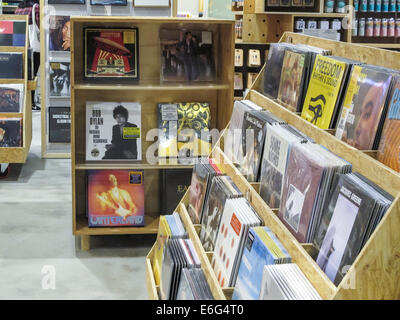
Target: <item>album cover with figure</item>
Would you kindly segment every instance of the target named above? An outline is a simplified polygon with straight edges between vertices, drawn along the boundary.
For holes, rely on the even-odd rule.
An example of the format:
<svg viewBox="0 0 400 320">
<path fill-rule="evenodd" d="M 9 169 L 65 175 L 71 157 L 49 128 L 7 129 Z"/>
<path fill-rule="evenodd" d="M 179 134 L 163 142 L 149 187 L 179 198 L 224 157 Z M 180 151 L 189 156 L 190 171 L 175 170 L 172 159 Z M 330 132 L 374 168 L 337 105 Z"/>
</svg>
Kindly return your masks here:
<svg viewBox="0 0 400 320">
<path fill-rule="evenodd" d="M 141 125 L 141 107 L 140 103 L 134 102 L 87 102 L 86 107 L 86 160 L 142 160 Z"/>
<path fill-rule="evenodd" d="M 50 88 L 49 93 L 49 97 L 57 97 L 66 98 L 70 97 L 70 62 L 65 62 L 50 62 L 49 75 Z"/>
<path fill-rule="evenodd" d="M 24 84 L 0 84 L 0 113 L 18 113 L 22 112 L 23 103 L 24 97 Z"/>
<path fill-rule="evenodd" d="M 14 118 L 0 118 L 0 147 L 22 147 L 22 119 Z"/>
<path fill-rule="evenodd" d="M 87 214 L 89 222 L 89 227 L 135 226 L 144 226 L 144 170 L 87 170 Z"/>
</svg>

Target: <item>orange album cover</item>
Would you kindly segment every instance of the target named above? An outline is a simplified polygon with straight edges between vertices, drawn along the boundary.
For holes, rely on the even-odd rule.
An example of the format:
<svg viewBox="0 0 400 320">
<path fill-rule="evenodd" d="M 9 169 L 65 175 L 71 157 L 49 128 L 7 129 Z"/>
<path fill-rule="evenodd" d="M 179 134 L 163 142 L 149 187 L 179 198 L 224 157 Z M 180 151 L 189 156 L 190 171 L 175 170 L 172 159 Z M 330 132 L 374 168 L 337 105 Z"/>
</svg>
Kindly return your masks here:
<svg viewBox="0 0 400 320">
<path fill-rule="evenodd" d="M 87 193 L 88 205 L 87 210 L 90 227 L 119 226 L 144 226 L 144 187 L 143 178 L 144 174 L 143 170 L 89 170 L 87 173 L 88 188 Z"/>
</svg>

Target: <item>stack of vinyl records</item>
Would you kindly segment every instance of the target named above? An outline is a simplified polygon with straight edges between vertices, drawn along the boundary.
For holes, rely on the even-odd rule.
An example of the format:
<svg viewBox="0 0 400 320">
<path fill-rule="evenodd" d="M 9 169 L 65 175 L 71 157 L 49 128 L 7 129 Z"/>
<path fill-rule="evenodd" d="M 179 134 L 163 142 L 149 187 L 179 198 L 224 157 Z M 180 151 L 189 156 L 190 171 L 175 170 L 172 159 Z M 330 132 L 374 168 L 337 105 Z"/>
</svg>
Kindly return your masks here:
<svg viewBox="0 0 400 320">
<path fill-rule="evenodd" d="M 186 268 L 200 268 L 200 261 L 198 256 L 190 239 L 170 239 L 165 243 L 164 250 L 164 255 L 162 267 L 162 271 L 160 285 L 160 295 L 162 300 L 176 300 L 178 289 L 180 282 L 182 270 Z"/>
<path fill-rule="evenodd" d="M 213 251 L 214 249 L 220 223 L 226 200 L 236 198 L 242 197 L 242 194 L 238 188 L 229 176 L 215 176 L 212 180 L 208 197 L 204 205 L 204 212 L 201 223 L 201 230 L 199 235 L 205 251 Z"/>
<path fill-rule="evenodd" d="M 310 79 L 303 106 L 301 110 L 301 116 L 308 121 L 323 129 L 334 128 L 336 123 L 343 94 L 345 92 L 350 72 L 354 65 L 361 64 L 360 62 L 340 57 L 317 55 Z"/>
<path fill-rule="evenodd" d="M 294 143 L 291 149 L 287 165 L 286 176 L 283 187 L 279 213 L 279 217 L 286 226 L 300 243 L 310 243 L 313 239 L 315 230 L 319 223 L 325 203 L 334 179 L 335 173 L 351 173 L 352 165 L 320 145 L 311 143 L 302 144 L 300 143 Z"/>
<path fill-rule="evenodd" d="M 397 71 L 370 65 L 361 65 L 353 68 L 340 114 L 336 130 L 336 137 L 344 141 L 360 150 L 369 150 L 378 148 L 381 133 L 387 110 L 389 93 L 392 86 L 394 75 Z"/>
<path fill-rule="evenodd" d="M 177 300 L 212 300 L 214 299 L 208 284 L 205 277 L 203 270 L 199 268 L 186 268 L 182 270 L 180 282 L 177 295 Z"/>
<path fill-rule="evenodd" d="M 317 54 L 327 55 L 331 52 L 324 49 L 303 45 L 295 45 L 287 43 L 276 43 L 270 45 L 270 49 L 268 58 L 265 69 L 264 78 L 264 94 L 273 99 L 277 99 L 282 104 L 290 110 L 294 112 L 300 112 L 303 105 L 304 96 L 307 89 L 313 64 Z"/>
<path fill-rule="evenodd" d="M 217 277 L 217 279 L 221 287 L 232 287 L 235 285 L 238 272 L 244 247 L 245 240 L 247 237 L 248 232 L 251 227 L 259 226 L 261 224 L 261 220 L 248 201 L 244 198 L 239 198 L 237 199 L 228 199 L 225 204 L 225 206 L 221 220 L 212 261 L 212 266 Z"/>
<path fill-rule="evenodd" d="M 193 224 L 200 224 L 202 219 L 203 211 L 203 207 L 207 200 L 209 191 L 213 177 L 222 173 L 217 166 L 212 162 L 208 159 L 202 157 L 195 165 L 193 171 L 190 189 L 189 193 L 189 197 L 188 212 L 190 217 Z"/>
<path fill-rule="evenodd" d="M 378 160 L 384 164 L 397 171 L 400 172 L 400 157 L 398 156 L 400 153 L 400 88 L 400 77 L 396 77 L 393 81 L 393 86 L 388 100 L 389 102 L 388 111 L 387 116 L 385 121 L 381 138 L 378 150 Z"/>
<path fill-rule="evenodd" d="M 315 289 L 296 264 L 291 263 L 292 264 L 265 265 L 262 279 L 260 299 L 263 300 L 323 300 Z"/>
<path fill-rule="evenodd" d="M 351 173 L 347 174 L 339 174 L 336 179 L 327 205 L 325 209 L 314 241 L 314 245 L 319 251 L 316 261 L 321 268 L 334 283 L 335 285 L 339 284 L 348 270 L 348 266 L 351 266 L 363 247 L 370 237 L 393 201 L 393 197 L 363 176 L 357 173 Z"/>
<path fill-rule="evenodd" d="M 153 258 L 152 262 L 152 266 L 156 284 L 158 287 L 160 284 L 160 280 L 162 272 L 162 265 L 164 253 L 164 247 L 166 242 L 170 239 L 176 239 L 187 238 L 188 235 L 181 221 L 180 217 L 178 213 L 175 212 L 171 215 L 160 216 L 159 225 L 155 249 Z"/>
<path fill-rule="evenodd" d="M 261 287 L 264 265 L 291 263 L 291 257 L 272 231 L 267 227 L 255 227 L 250 229 L 246 241 L 241 262 L 235 287 L 232 299 L 235 300 L 256 300 L 260 298 Z"/>
<path fill-rule="evenodd" d="M 308 142 L 307 137 L 290 125 L 284 125 L 276 126 L 268 124 L 261 167 L 260 183 L 260 194 L 263 199 L 270 208 L 279 208 L 281 199 L 282 190 L 286 172 L 287 162 L 292 144 L 296 142 L 300 143 L 304 143 Z"/>
<path fill-rule="evenodd" d="M 262 111 L 249 110 L 244 112 L 240 127 L 234 127 L 236 121 L 231 124 L 229 131 L 235 135 L 240 135 L 240 141 L 234 148 L 235 153 L 231 159 L 234 164 L 245 178 L 250 182 L 256 182 L 259 178 L 261 160 L 266 132 L 266 124 L 282 124 L 285 122 L 266 110 Z"/>
</svg>

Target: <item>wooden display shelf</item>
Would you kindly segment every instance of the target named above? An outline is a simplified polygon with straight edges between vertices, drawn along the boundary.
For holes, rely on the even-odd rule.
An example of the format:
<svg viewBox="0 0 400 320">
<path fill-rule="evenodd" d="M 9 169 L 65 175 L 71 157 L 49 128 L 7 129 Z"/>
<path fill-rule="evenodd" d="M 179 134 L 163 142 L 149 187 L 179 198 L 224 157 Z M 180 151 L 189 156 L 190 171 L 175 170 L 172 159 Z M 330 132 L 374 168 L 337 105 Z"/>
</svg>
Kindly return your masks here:
<svg viewBox="0 0 400 320">
<path fill-rule="evenodd" d="M 158 225 L 158 214 L 152 214 L 161 212 L 160 169 L 173 169 L 192 168 L 192 165 L 170 164 L 151 164 L 146 161 L 146 150 L 155 142 L 144 139 L 150 129 L 158 129 L 158 103 L 185 102 L 209 102 L 211 114 L 211 127 L 221 130 L 228 124 L 233 107 L 234 41 L 234 20 L 204 19 L 164 18 L 121 17 L 71 17 L 71 32 L 73 40 L 71 47 L 71 139 L 73 202 L 73 234 L 81 236 L 82 249 L 90 249 L 90 236 L 96 234 L 132 234 L 157 233 Z M 86 207 L 86 170 L 101 170 L 103 169 L 144 169 L 145 203 L 145 215 L 146 227 L 130 228 L 87 228 Z M 86 105 L 88 101 L 135 101 L 141 104 L 142 130 L 142 162 L 93 162 L 85 161 L 86 145 Z M 139 69 L 140 79 L 138 83 L 126 84 L 89 83 L 83 80 L 83 27 L 100 27 L 107 28 L 116 28 L 137 27 L 139 32 Z M 160 83 L 161 64 L 159 32 L 161 28 L 177 29 L 208 30 L 213 32 L 213 43 L 216 66 L 217 81 L 210 83 Z"/>
<path fill-rule="evenodd" d="M 28 49 L 29 45 L 28 32 L 28 16 L 22 15 L 0 15 L 0 20 L 16 20 L 25 21 L 26 25 L 26 33 L 25 46 L 23 47 L 0 46 L 0 52 L 20 52 L 23 56 L 23 79 L 0 79 L 0 84 L 6 84 L 10 83 L 15 84 L 24 84 L 24 91 L 22 115 L 22 130 L 21 135 L 22 143 L 22 147 L 0 148 L 0 163 L 25 163 L 27 159 L 31 144 L 32 138 L 32 117 L 31 94 L 32 87 L 35 86 L 35 81 L 28 81 Z M 17 114 L 4 113 L 0 115 L 2 117 L 14 117 L 21 118 L 21 113 Z"/>
<path fill-rule="evenodd" d="M 394 196 L 395 200 L 339 285 L 335 286 L 332 282 L 314 261 L 315 249 L 311 244 L 298 242 L 277 216 L 277 210 L 269 208 L 257 192 L 258 185 L 248 183 L 238 170 L 227 158 L 223 151 L 224 143 L 224 135 L 220 139 L 219 143 L 213 150 L 211 157 L 232 179 L 260 215 L 265 225 L 269 227 L 277 236 L 292 257 L 293 262 L 296 263 L 323 299 L 400 299 L 400 287 L 398 283 L 398 268 L 400 261 L 400 234 L 398 230 L 400 223 L 400 174 L 382 164 L 373 158 L 376 151 L 360 151 L 339 140 L 328 131 L 322 130 L 303 119 L 297 114 L 291 112 L 276 102 L 258 92 L 263 83 L 263 77 L 259 77 L 246 97 L 263 108 L 270 111 L 285 121 L 303 132 L 316 141 L 352 164 L 354 172 L 360 173 Z M 331 50 L 333 55 L 348 57 L 368 63 L 393 68 L 400 69 L 400 53 L 353 44 L 321 39 L 288 32 L 283 35 L 281 42 L 312 45 Z M 224 295 L 221 299 L 231 297 L 232 288 L 221 289 L 213 275 L 205 275 L 214 294 L 223 290 Z M 210 259 L 212 253 L 204 251 L 203 247 L 195 246 L 199 255 Z M 190 221 L 184 221 L 185 226 L 190 229 L 195 229 Z M 205 272 L 210 268 L 206 262 L 202 267 Z M 188 200 L 183 197 L 181 206 L 185 206 Z M 149 288 L 149 293 L 154 292 L 153 288 Z M 191 236 L 197 242 L 196 235 Z"/>
</svg>

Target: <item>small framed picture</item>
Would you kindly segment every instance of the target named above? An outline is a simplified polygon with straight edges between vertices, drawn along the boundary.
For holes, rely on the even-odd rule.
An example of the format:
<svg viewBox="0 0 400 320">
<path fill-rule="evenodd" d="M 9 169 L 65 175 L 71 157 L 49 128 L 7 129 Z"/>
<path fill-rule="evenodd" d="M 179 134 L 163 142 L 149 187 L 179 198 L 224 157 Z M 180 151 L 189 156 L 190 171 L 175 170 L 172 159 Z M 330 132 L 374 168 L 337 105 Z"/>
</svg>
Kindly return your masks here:
<svg viewBox="0 0 400 320">
<path fill-rule="evenodd" d="M 291 6 L 294 7 L 302 7 L 303 5 L 303 0 L 291 0 Z"/>
<path fill-rule="evenodd" d="M 303 6 L 308 7 L 314 7 L 314 0 L 303 0 Z"/>
<path fill-rule="evenodd" d="M 280 6 L 283 7 L 290 7 L 291 5 L 291 0 L 280 0 Z"/>
<path fill-rule="evenodd" d="M 92 5 L 107 6 L 127 6 L 127 0 L 90 0 L 90 4 Z"/>
<path fill-rule="evenodd" d="M 241 73 L 235 73 L 234 76 L 234 90 L 243 90 L 243 74 Z"/>
<path fill-rule="evenodd" d="M 251 67 L 257 67 L 261 66 L 261 55 L 260 50 L 254 49 L 249 49 L 248 60 L 248 66 Z"/>
<path fill-rule="evenodd" d="M 279 7 L 280 5 L 280 0 L 267 0 L 267 7 Z"/>
</svg>

